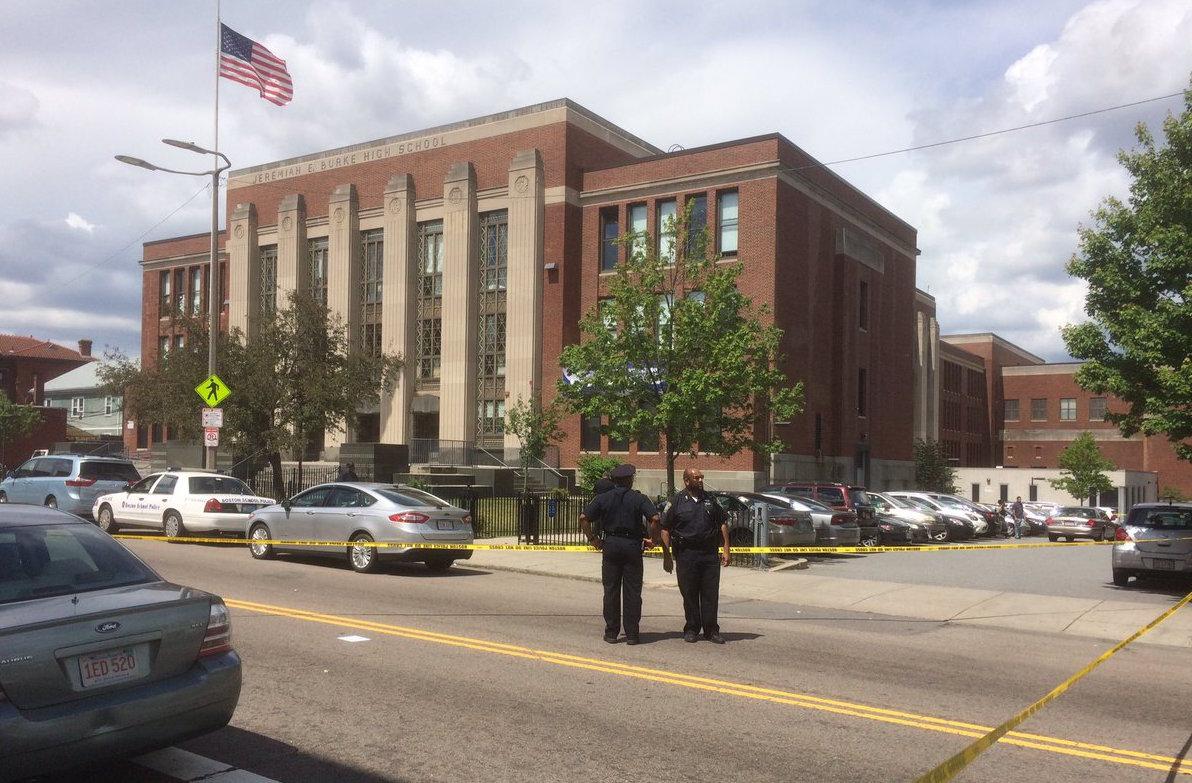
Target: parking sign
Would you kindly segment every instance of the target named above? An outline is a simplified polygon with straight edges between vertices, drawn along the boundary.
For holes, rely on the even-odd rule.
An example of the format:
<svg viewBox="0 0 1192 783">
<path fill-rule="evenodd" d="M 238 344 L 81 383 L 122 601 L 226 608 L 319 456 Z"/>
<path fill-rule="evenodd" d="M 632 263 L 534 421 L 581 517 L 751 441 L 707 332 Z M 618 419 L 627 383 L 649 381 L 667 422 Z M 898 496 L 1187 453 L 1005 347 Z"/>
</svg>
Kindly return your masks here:
<svg viewBox="0 0 1192 783">
<path fill-rule="evenodd" d="M 213 427 L 204 428 L 204 445 L 207 447 L 218 447 L 219 443 L 219 428 Z"/>
</svg>

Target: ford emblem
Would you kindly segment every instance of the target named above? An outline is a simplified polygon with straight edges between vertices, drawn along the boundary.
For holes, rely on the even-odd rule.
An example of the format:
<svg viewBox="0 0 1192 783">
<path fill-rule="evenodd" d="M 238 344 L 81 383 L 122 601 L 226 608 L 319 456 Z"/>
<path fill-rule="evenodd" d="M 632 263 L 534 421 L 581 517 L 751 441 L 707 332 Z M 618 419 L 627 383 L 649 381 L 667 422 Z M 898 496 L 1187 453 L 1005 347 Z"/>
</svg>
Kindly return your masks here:
<svg viewBox="0 0 1192 783">
<path fill-rule="evenodd" d="M 121 626 L 120 622 L 112 621 L 107 621 L 96 626 L 95 629 L 97 633 L 109 633 L 118 630 Z"/>
</svg>

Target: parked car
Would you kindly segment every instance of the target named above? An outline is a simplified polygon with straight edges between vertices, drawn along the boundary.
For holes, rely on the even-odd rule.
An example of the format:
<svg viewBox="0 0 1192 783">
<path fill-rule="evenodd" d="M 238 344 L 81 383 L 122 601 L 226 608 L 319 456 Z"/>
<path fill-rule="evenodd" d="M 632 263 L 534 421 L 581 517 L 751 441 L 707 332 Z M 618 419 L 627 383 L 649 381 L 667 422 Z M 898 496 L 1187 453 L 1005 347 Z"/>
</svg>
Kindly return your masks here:
<svg viewBox="0 0 1192 783">
<path fill-rule="evenodd" d="M 1052 515 L 1056 510 L 1057 506 L 1047 503 L 1024 503 L 1024 518 L 1029 529 L 1029 534 L 1033 535 L 1038 534 L 1045 534 L 1047 531 L 1046 519 Z"/>
<path fill-rule="evenodd" d="M 366 482 L 337 482 L 313 487 L 288 500 L 256 510 L 248 517 L 245 528 L 250 541 L 250 553 L 254 559 L 271 559 L 279 552 L 300 552 L 305 554 L 347 556 L 350 565 L 356 572 L 374 572 L 382 560 L 423 562 L 433 571 L 446 571 L 457 559 L 470 559 L 471 549 L 427 549 L 367 546 L 369 542 L 467 544 L 475 542 L 471 513 L 424 491 L 403 485 Z M 358 546 L 322 547 L 260 543 L 268 541 L 301 541 L 360 542 Z"/>
<path fill-rule="evenodd" d="M 766 497 L 774 498 L 790 503 L 792 507 L 809 511 L 816 533 L 815 543 L 820 546 L 858 546 L 860 538 L 860 530 L 853 512 L 840 511 L 809 498 L 778 493 L 765 493 Z"/>
<path fill-rule="evenodd" d="M 1115 542 L 1112 552 L 1112 574 L 1114 585 L 1126 587 L 1130 577 L 1158 574 L 1176 574 L 1187 575 L 1192 572 L 1192 503 L 1142 503 L 1132 507 L 1122 525 L 1115 529 Z"/>
<path fill-rule="evenodd" d="M 172 470 L 153 474 L 122 490 L 96 498 L 91 510 L 100 528 L 112 533 L 122 528 L 146 528 L 163 531 L 167 537 L 176 538 L 191 532 L 222 532 L 243 535 L 247 517 L 251 512 L 275 502 L 272 498 L 259 496 L 238 478 L 208 472 Z"/>
<path fill-rule="evenodd" d="M 925 493 L 898 490 L 886 492 L 891 497 L 907 501 L 922 509 L 938 513 L 943 516 L 949 529 L 950 540 L 959 540 L 971 538 L 987 533 L 988 525 L 981 516 L 961 506 L 934 499 Z"/>
<path fill-rule="evenodd" d="M 0 504 L 5 502 L 42 505 L 82 516 L 90 516 L 96 498 L 104 494 L 119 490 L 131 483 L 140 480 L 140 476 L 132 462 L 124 459 L 78 455 L 52 455 L 32 458 L 8 474 L 0 483 Z"/>
<path fill-rule="evenodd" d="M 930 540 L 927 527 L 890 515 L 879 513 L 877 519 L 879 534 L 879 545 L 886 546 L 928 544 Z"/>
<path fill-rule="evenodd" d="M 58 510 L 12 505 L 0 507 L 0 739 L 0 781 L 45 775 L 109 757 L 135 754 L 168 745 L 224 727 L 233 715 L 241 689 L 241 662 L 231 645 L 229 614 L 221 598 L 209 593 L 167 582 L 120 544 L 88 522 Z"/>
<path fill-rule="evenodd" d="M 1105 512 L 1093 507 L 1072 507 L 1059 507 L 1046 521 L 1048 540 L 1054 542 L 1061 536 L 1072 542 L 1076 538 L 1090 538 L 1096 541 L 1106 540 L 1114 535 L 1114 526 Z"/>
<path fill-rule="evenodd" d="M 816 533 L 809 510 L 796 508 L 793 500 L 775 498 L 764 494 L 740 492 L 712 491 L 707 493 L 729 514 L 729 527 L 730 543 L 739 546 L 752 546 L 754 542 L 754 520 L 759 519 L 764 509 L 768 512 L 769 524 L 767 540 L 769 546 L 813 546 L 816 542 Z"/>
<path fill-rule="evenodd" d="M 925 528 L 928 538 L 938 542 L 948 541 L 948 529 L 940 514 L 917 509 L 905 501 L 880 493 L 868 492 L 870 498 L 874 500 L 879 516 L 892 516 L 907 522 L 913 523 Z"/>
<path fill-rule="evenodd" d="M 767 493 L 777 492 L 783 494 L 809 498 L 817 501 L 837 510 L 853 512 L 860 530 L 860 546 L 876 546 L 881 538 L 877 526 L 875 510 L 863 487 L 851 486 L 839 483 L 809 482 L 788 482 L 763 488 L 760 492 Z"/>
<path fill-rule="evenodd" d="M 995 508 L 960 497 L 956 495 L 940 493 L 926 493 L 932 498 L 944 503 L 953 503 L 969 510 L 977 514 L 986 522 L 987 528 L 986 534 L 990 536 L 998 536 L 1005 535 L 1008 529 L 1004 518 L 996 512 Z"/>
</svg>

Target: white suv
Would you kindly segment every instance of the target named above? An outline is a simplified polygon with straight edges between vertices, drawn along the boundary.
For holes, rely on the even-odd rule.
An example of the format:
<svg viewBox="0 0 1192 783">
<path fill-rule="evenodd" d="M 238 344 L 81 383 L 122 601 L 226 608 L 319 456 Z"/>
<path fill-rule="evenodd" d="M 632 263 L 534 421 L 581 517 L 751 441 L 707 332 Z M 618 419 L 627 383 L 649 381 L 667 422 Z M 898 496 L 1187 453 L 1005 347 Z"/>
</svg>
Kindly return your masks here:
<svg viewBox="0 0 1192 783">
<path fill-rule="evenodd" d="M 273 499 L 256 495 L 245 483 L 236 478 L 208 472 L 171 470 L 150 475 L 123 491 L 100 496 L 94 501 L 93 515 L 99 527 L 109 533 L 125 527 L 161 530 L 170 538 L 182 536 L 189 532 L 228 532 L 243 535 L 248 515 L 255 510 L 274 503 Z"/>
</svg>

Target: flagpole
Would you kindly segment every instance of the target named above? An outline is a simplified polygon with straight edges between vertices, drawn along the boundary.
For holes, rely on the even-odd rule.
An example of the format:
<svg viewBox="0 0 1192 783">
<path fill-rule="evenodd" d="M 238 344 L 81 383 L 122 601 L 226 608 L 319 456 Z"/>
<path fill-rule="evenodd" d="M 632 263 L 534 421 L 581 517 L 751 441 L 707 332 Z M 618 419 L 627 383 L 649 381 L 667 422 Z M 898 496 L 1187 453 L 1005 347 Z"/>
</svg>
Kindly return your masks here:
<svg viewBox="0 0 1192 783">
<path fill-rule="evenodd" d="M 222 296 L 218 289 L 219 276 L 218 261 L 219 176 L 219 92 L 221 40 L 222 36 L 220 13 L 220 0 L 216 0 L 216 9 L 214 75 L 214 135 L 212 177 L 211 186 L 212 193 L 210 250 L 208 284 L 208 317 L 209 321 L 208 372 L 209 377 L 215 375 L 217 368 L 217 347 L 219 331 L 219 316 Z M 205 466 L 207 470 L 215 471 L 217 447 L 208 446 L 205 450 Z"/>
</svg>

